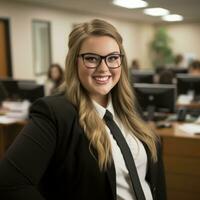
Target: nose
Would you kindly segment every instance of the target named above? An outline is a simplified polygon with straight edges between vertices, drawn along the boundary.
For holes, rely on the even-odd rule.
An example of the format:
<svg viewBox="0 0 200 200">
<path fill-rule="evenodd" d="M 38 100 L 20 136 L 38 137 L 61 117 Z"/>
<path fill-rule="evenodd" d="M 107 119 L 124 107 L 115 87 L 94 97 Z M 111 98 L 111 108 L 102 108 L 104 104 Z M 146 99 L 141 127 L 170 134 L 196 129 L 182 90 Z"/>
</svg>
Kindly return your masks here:
<svg viewBox="0 0 200 200">
<path fill-rule="evenodd" d="M 104 71 L 108 71 L 109 69 L 106 63 L 105 59 L 102 59 L 98 67 L 96 68 L 99 70 Z"/>
</svg>

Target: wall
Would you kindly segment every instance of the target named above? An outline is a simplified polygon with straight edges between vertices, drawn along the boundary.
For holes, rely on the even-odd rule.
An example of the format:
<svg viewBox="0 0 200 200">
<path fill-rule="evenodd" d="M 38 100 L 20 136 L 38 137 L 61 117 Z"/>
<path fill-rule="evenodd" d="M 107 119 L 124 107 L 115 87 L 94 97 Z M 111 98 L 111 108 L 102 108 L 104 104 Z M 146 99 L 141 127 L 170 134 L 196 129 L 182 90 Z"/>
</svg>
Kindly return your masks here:
<svg viewBox="0 0 200 200">
<path fill-rule="evenodd" d="M 166 27 L 169 34 L 172 39 L 172 47 L 175 54 L 182 54 L 187 60 L 187 57 L 191 55 L 192 57 L 193 55 L 198 59 L 200 59 L 200 23 L 185 23 L 183 24 L 175 24 L 167 25 Z M 185 63 L 186 65 L 188 64 L 186 63 Z"/>
<path fill-rule="evenodd" d="M 11 42 L 12 46 L 11 47 L 13 69 L 13 73 L 15 78 L 28 78 L 30 79 L 35 78 L 39 79 L 42 77 L 35 77 L 33 70 L 32 45 L 32 36 L 31 23 L 33 19 L 46 20 L 51 22 L 51 32 L 52 54 L 52 62 L 56 62 L 60 64 L 64 67 L 64 63 L 67 50 L 67 43 L 68 37 L 67 37 L 71 30 L 73 25 L 74 24 L 90 20 L 97 17 L 102 18 L 107 20 L 115 25 L 121 34 L 124 39 L 124 46 L 127 53 L 128 63 L 130 64 L 132 59 L 137 58 L 141 61 L 141 66 L 151 66 L 150 59 L 149 61 L 146 45 L 150 39 L 153 33 L 153 26 L 145 24 L 133 23 L 107 18 L 100 16 L 85 15 L 63 10 L 54 9 L 35 6 L 26 4 L 16 3 L 0 2 L 0 17 L 10 18 Z"/>
<path fill-rule="evenodd" d="M 151 67 L 151 62 L 149 54 L 149 44 L 152 39 L 155 29 L 154 25 L 142 23 L 134 23 L 108 18 L 101 16 L 87 15 L 69 11 L 35 6 L 27 4 L 15 3 L 0 1 L 0 17 L 10 19 L 11 48 L 13 72 L 15 78 L 42 79 L 45 77 L 35 77 L 33 70 L 32 43 L 32 30 L 31 23 L 33 19 L 46 20 L 51 22 L 51 32 L 52 54 L 52 62 L 56 62 L 60 64 L 64 67 L 65 58 L 67 53 L 67 46 L 68 36 L 74 24 L 90 20 L 93 18 L 101 18 L 107 20 L 117 27 L 124 40 L 124 45 L 127 55 L 129 66 L 132 59 L 136 58 L 139 59 L 140 63 L 143 68 L 147 68 Z M 184 54 L 191 53 L 195 54 L 200 59 L 200 23 L 173 23 L 165 25 L 172 39 L 173 39 L 172 46 L 174 53 L 180 53 Z"/>
</svg>

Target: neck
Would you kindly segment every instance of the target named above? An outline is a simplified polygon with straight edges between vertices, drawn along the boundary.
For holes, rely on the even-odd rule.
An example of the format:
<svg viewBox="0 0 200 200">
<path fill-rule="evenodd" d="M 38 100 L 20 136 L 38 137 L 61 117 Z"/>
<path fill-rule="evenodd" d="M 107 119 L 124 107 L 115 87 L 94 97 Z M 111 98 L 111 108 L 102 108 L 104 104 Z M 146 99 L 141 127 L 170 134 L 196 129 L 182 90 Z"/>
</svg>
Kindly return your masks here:
<svg viewBox="0 0 200 200">
<path fill-rule="evenodd" d="M 91 100 L 92 99 L 98 103 L 100 105 L 106 108 L 108 103 L 108 95 L 104 95 L 106 96 L 100 96 L 102 97 L 97 96 L 99 97 L 95 96 L 91 96 Z"/>
</svg>

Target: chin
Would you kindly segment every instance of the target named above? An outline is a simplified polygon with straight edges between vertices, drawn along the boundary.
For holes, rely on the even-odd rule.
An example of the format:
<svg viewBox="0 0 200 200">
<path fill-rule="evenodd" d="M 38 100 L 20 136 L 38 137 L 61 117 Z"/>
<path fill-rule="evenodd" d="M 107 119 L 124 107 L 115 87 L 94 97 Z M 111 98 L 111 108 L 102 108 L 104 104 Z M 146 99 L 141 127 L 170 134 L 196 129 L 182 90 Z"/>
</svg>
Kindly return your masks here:
<svg viewBox="0 0 200 200">
<path fill-rule="evenodd" d="M 100 95 L 104 96 L 109 94 L 111 90 L 112 89 L 108 89 L 104 90 L 97 90 L 97 93 Z"/>
<path fill-rule="evenodd" d="M 104 96 L 108 94 L 110 92 L 106 92 L 96 91 L 97 92 L 93 93 L 99 96 Z"/>
</svg>

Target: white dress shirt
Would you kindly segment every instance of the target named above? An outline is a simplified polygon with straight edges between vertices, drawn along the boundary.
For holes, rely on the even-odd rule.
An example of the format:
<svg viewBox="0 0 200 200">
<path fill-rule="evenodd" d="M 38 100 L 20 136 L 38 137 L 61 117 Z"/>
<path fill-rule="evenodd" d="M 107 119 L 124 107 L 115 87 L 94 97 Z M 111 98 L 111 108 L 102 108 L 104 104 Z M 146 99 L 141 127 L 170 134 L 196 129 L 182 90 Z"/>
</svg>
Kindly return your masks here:
<svg viewBox="0 0 200 200">
<path fill-rule="evenodd" d="M 106 109 L 97 103 L 98 102 L 93 101 L 93 103 L 101 119 L 104 117 L 106 110 L 108 110 L 112 113 L 114 121 L 119 127 L 130 149 L 134 159 L 138 174 L 144 193 L 146 200 L 151 200 L 153 199 L 149 185 L 145 179 L 147 171 L 147 155 L 144 147 L 140 140 L 139 140 L 131 134 L 129 130 L 126 130 L 122 123 L 120 121 L 115 115 L 112 103 L 111 98 L 110 99 Z M 116 173 L 116 186 L 117 200 L 136 200 L 136 198 L 134 192 L 132 188 L 131 181 L 129 175 L 129 173 L 127 169 L 120 149 L 112 135 L 108 127 L 106 127 L 111 142 L 112 150 L 112 154 L 114 162 Z"/>
</svg>

